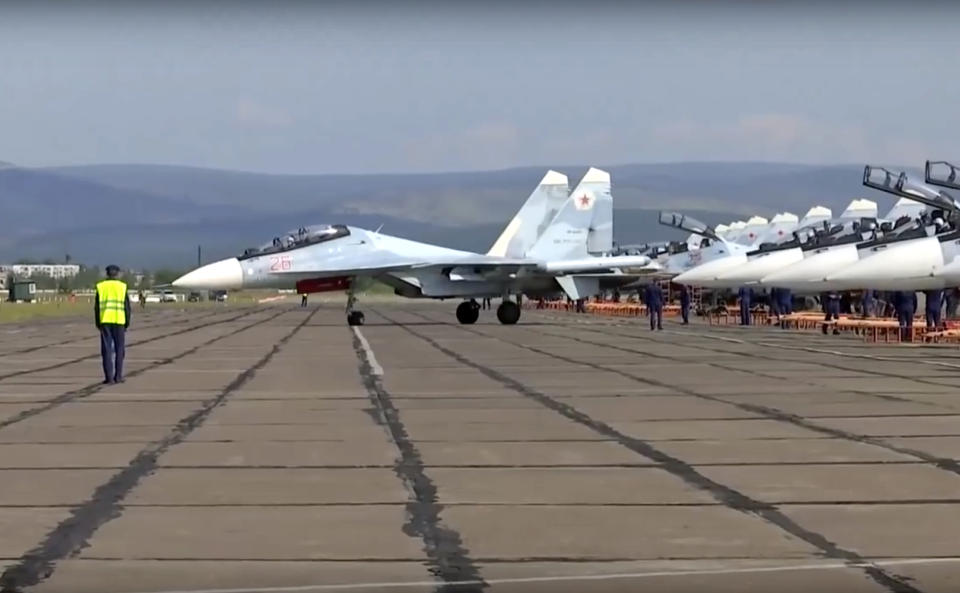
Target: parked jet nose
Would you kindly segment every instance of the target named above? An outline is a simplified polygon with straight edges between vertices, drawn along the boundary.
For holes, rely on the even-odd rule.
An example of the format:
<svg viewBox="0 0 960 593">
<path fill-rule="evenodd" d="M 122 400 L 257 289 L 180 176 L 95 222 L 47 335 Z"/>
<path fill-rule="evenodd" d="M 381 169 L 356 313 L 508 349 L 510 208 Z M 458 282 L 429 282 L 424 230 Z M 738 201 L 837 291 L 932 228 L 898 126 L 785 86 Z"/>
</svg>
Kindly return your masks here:
<svg viewBox="0 0 960 593">
<path fill-rule="evenodd" d="M 172 286 L 190 289 L 201 290 L 217 290 L 240 289 L 243 284 L 243 272 L 240 262 L 234 257 L 209 264 L 196 269 L 175 280 Z"/>
<path fill-rule="evenodd" d="M 745 254 L 732 254 L 722 258 L 704 263 L 689 270 L 675 277 L 672 282 L 694 286 L 714 287 L 718 282 L 717 278 L 722 274 L 731 271 L 735 268 L 744 264 L 747 258 Z"/>
<path fill-rule="evenodd" d="M 800 248 L 793 248 L 765 253 L 728 272 L 723 273 L 718 276 L 721 281 L 746 284 L 757 283 L 766 275 L 790 265 L 802 261 L 803 254 Z"/>
<path fill-rule="evenodd" d="M 854 243 L 832 247 L 818 253 L 813 253 L 802 260 L 786 267 L 763 278 L 761 284 L 776 287 L 797 290 L 814 289 L 818 290 L 822 288 L 817 284 L 823 284 L 827 276 L 859 261 L 858 252 Z"/>
<path fill-rule="evenodd" d="M 882 250 L 874 252 L 851 265 L 827 276 L 826 281 L 834 289 L 854 289 L 868 287 L 881 290 L 923 290 L 942 287 L 943 280 L 933 277 L 933 271 L 943 265 L 942 251 L 937 237 L 930 237 L 887 246 Z"/>
</svg>

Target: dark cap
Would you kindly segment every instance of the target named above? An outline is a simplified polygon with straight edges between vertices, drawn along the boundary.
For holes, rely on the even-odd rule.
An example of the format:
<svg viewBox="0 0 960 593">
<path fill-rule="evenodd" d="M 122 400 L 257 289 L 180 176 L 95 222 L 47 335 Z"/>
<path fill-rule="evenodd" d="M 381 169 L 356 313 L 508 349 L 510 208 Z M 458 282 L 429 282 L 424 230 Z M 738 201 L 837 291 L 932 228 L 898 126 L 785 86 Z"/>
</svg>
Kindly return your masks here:
<svg viewBox="0 0 960 593">
<path fill-rule="evenodd" d="M 105 270 L 108 277 L 115 277 L 120 274 L 120 270 L 119 266 L 115 265 L 108 265 Z"/>
</svg>

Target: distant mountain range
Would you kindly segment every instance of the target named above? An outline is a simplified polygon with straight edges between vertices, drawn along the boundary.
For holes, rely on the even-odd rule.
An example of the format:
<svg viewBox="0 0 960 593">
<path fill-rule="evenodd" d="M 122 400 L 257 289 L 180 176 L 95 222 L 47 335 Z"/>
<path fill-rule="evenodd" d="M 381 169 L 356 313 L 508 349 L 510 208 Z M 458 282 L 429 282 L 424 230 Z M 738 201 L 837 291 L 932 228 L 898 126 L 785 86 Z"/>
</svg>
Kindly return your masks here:
<svg viewBox="0 0 960 593">
<path fill-rule="evenodd" d="M 110 261 L 131 267 L 188 266 L 196 262 L 196 245 L 203 245 L 204 260 L 239 253 L 243 248 L 264 242 L 280 232 L 306 224 L 337 222 L 375 228 L 383 224 L 383 232 L 467 249 L 486 250 L 544 174 L 544 166 L 493 171 L 426 174 L 343 175 L 275 175 L 161 165 L 97 165 L 45 168 L 21 168 L 0 162 L 0 262 L 23 258 L 63 258 L 68 252 L 74 261 L 103 264 Z M 813 204 L 822 204 L 839 212 L 852 198 L 868 196 L 879 203 L 881 212 L 893 202 L 892 197 L 861 187 L 862 165 L 820 166 L 770 163 L 671 163 L 610 166 L 616 207 L 615 232 L 618 242 L 629 243 L 679 238 L 678 233 L 655 223 L 659 209 L 681 210 L 714 225 L 753 214 L 768 216 L 786 210 L 801 215 Z M 553 167 L 567 174 L 573 187 L 588 166 Z"/>
</svg>

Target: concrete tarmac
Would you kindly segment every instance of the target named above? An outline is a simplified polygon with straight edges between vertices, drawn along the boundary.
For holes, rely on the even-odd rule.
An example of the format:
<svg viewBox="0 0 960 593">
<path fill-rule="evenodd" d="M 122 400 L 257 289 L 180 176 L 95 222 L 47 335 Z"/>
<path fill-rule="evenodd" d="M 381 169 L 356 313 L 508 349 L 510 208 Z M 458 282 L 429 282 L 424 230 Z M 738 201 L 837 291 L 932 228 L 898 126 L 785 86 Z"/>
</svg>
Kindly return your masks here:
<svg viewBox="0 0 960 593">
<path fill-rule="evenodd" d="M 452 302 L 366 305 L 367 326 L 347 328 L 341 306 L 159 309 L 138 315 L 128 338 L 126 383 L 102 386 L 97 334 L 86 320 L 0 327 L 0 564 L 2 591 L 58 593 L 412 591 L 580 592 L 813 591 L 953 593 L 960 588 L 960 351 L 954 347 L 867 345 L 852 338 L 757 328 L 682 326 L 668 319 L 664 331 L 650 333 L 645 321 L 527 310 L 517 326 L 500 326 L 490 311 L 473 327 L 456 324 Z"/>
</svg>

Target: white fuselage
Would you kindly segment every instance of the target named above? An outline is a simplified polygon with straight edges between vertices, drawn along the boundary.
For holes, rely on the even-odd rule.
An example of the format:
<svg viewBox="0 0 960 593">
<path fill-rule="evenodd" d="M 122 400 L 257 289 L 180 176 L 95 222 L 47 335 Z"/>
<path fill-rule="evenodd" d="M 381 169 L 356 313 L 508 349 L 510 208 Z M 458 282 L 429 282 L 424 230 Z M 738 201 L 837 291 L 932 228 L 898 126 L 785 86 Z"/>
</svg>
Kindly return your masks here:
<svg viewBox="0 0 960 593">
<path fill-rule="evenodd" d="M 859 260 L 826 276 L 824 285 L 833 290 L 873 289 L 882 290 L 922 290 L 941 289 L 947 286 L 946 276 L 937 274 L 945 265 L 954 261 L 958 252 L 958 241 L 940 241 L 939 236 L 931 236 L 863 248 L 859 249 Z"/>
</svg>

